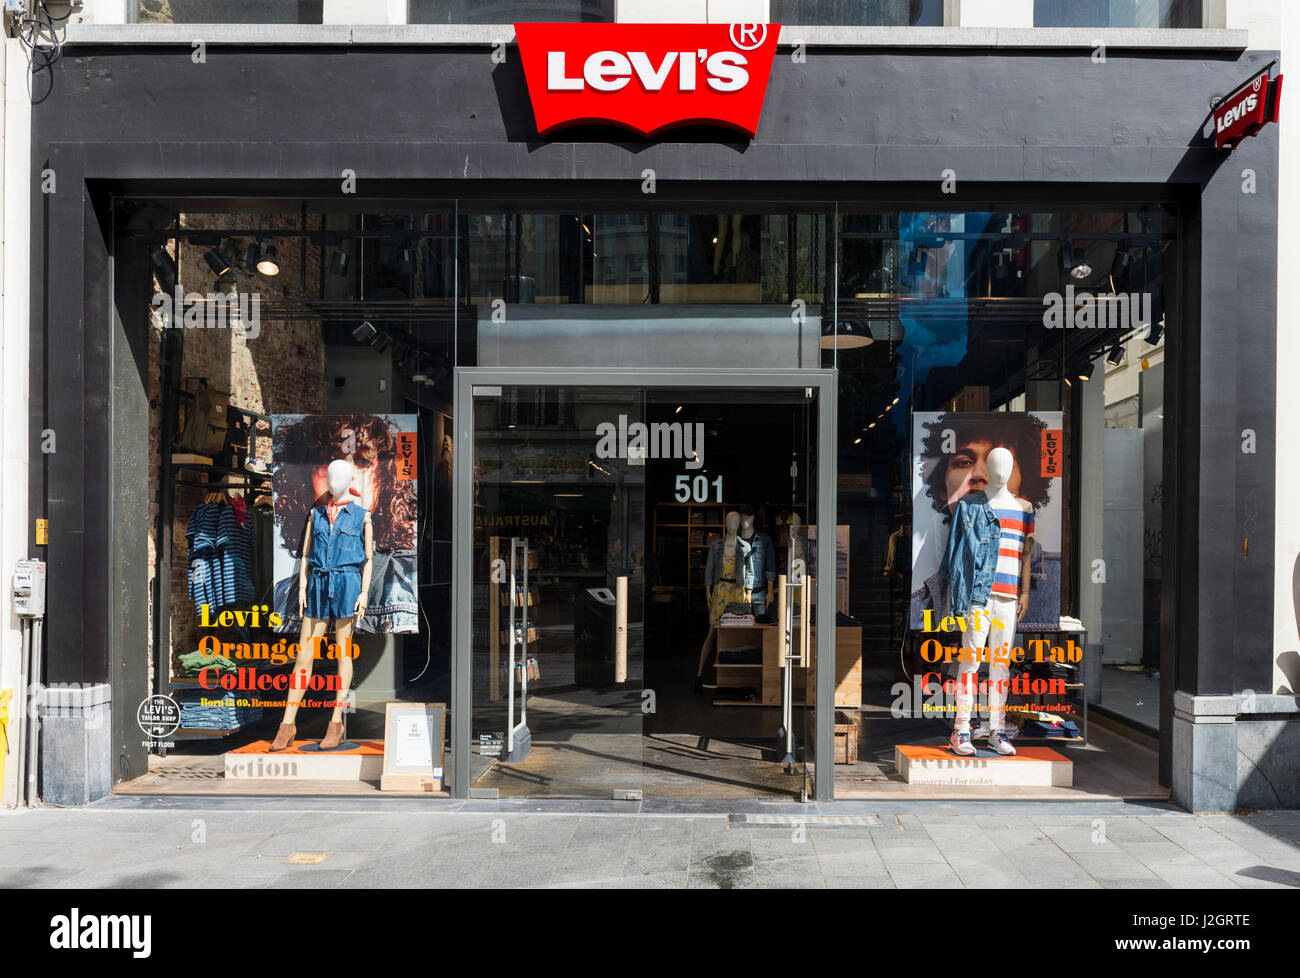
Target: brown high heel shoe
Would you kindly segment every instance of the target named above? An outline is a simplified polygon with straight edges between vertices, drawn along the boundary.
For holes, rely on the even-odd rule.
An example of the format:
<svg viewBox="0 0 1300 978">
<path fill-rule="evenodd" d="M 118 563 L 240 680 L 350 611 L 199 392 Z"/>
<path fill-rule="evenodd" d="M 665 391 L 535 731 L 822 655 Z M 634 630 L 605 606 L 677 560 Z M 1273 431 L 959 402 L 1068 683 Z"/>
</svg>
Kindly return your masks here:
<svg viewBox="0 0 1300 978">
<path fill-rule="evenodd" d="M 343 738 L 343 724 L 340 722 L 331 721 L 328 725 L 326 734 L 319 744 L 319 750 L 324 751 L 337 749 L 341 743 Z"/>
<path fill-rule="evenodd" d="M 283 751 L 291 747 L 296 733 L 296 725 L 291 723 L 282 723 L 279 727 L 276 736 L 269 749 L 272 752 L 278 752 Z"/>
</svg>

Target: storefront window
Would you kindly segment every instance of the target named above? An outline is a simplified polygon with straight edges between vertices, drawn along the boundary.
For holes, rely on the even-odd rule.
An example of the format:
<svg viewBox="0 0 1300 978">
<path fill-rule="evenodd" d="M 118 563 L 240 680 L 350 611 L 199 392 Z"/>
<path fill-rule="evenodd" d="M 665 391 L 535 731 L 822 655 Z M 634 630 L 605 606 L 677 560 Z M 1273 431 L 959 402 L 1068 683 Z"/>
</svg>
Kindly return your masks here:
<svg viewBox="0 0 1300 978">
<path fill-rule="evenodd" d="M 984 750 L 990 730 L 1006 730 L 1018 748 L 1093 749 L 1105 740 L 1087 711 L 1115 714 L 1152 732 L 1158 727 L 1161 564 L 1169 558 L 1162 535 L 1166 337 L 1176 331 L 1173 217 L 1160 207 L 1136 211 L 844 213 L 840 220 L 837 324 L 824 360 L 840 370 L 839 521 L 849 532 L 850 612 L 864 623 L 862 709 L 840 714 L 841 725 L 861 733 L 856 762 L 837 770 L 837 795 L 850 796 L 911 784 L 906 753 L 945 748 L 957 733 L 973 732 L 974 748 Z M 1129 793 L 1154 790 L 1154 755 L 1118 774 L 1076 763 L 1073 785 L 1081 788 L 1121 776 Z M 989 511 L 1001 527 L 995 563 L 965 560 Z M 1024 657 L 962 666 L 962 648 L 1004 647 Z M 976 701 L 967 707 L 958 696 L 967 671 Z"/>
<path fill-rule="evenodd" d="M 285 212 L 183 212 L 151 230 L 124 219 L 118 253 L 150 278 L 147 308 L 151 418 L 149 506 L 155 515 L 150 542 L 153 629 L 149 661 L 142 646 L 139 667 L 150 669 L 153 693 L 177 703 L 180 723 L 154 750 L 148 773 L 125 790 L 302 790 L 312 783 L 338 793 L 445 790 L 445 736 L 450 690 L 451 395 L 455 348 L 450 300 L 454 279 L 452 212 L 437 210 L 377 215 L 308 213 L 296 207 Z"/>
<path fill-rule="evenodd" d="M 1199 28 L 1204 25 L 1202 0 L 1034 0 L 1034 26 L 1040 27 L 1183 28 Z"/>
<path fill-rule="evenodd" d="M 802 25 L 873 26 L 943 26 L 943 0 L 770 0 L 770 20 L 774 23 Z"/>
</svg>

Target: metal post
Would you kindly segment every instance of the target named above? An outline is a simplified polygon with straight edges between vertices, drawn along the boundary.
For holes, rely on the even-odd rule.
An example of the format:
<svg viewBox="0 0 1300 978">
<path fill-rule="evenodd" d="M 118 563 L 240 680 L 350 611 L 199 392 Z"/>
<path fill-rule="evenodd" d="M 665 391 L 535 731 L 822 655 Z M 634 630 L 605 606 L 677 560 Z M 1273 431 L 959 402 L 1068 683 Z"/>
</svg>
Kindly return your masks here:
<svg viewBox="0 0 1300 978">
<path fill-rule="evenodd" d="M 514 676 L 516 640 L 515 612 L 516 592 L 516 557 L 518 538 L 511 539 L 508 591 L 508 648 L 507 671 L 507 753 L 513 753 L 515 728 L 514 711 L 514 691 L 515 687 Z"/>
</svg>

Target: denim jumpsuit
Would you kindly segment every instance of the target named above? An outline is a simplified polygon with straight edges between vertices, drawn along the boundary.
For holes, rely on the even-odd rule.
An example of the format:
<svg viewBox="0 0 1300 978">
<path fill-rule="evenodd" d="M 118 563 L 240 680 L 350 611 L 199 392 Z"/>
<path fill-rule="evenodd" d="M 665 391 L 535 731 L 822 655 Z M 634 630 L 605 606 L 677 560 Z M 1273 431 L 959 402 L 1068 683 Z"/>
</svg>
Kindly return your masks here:
<svg viewBox="0 0 1300 978">
<path fill-rule="evenodd" d="M 364 541 L 364 527 L 367 511 L 359 505 L 350 502 L 339 511 L 333 524 L 329 520 L 325 504 L 312 509 L 312 538 L 308 564 L 306 615 L 314 619 L 348 618 L 354 615 L 356 601 L 360 593 L 363 567 L 366 560 Z"/>
</svg>

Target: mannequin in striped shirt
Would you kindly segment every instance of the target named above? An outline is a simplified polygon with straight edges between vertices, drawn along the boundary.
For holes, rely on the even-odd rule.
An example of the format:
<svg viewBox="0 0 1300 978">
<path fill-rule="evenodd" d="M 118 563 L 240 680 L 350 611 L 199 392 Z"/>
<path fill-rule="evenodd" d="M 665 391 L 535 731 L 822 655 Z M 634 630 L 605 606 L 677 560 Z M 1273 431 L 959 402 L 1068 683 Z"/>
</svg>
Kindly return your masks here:
<svg viewBox="0 0 1300 978">
<path fill-rule="evenodd" d="M 1014 455 L 1005 447 L 996 447 L 987 456 L 988 482 L 986 492 L 988 503 L 1001 527 L 997 561 L 988 606 L 957 610 L 953 613 L 969 612 L 967 629 L 962 636 L 962 646 L 974 660 L 960 663 L 956 719 L 949 747 L 960 755 L 973 755 L 976 751 L 971 741 L 970 724 L 974 685 L 977 681 L 979 666 L 977 655 L 980 649 L 989 649 L 993 659 L 989 667 L 990 748 L 1003 755 L 1015 755 L 1015 749 L 1004 734 L 1007 693 L 1000 685 L 1009 682 L 1010 672 L 1007 652 L 1014 644 L 1016 625 L 1028 611 L 1034 512 L 1032 504 L 1014 495 L 1007 486 L 1015 467 Z"/>
</svg>

